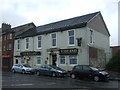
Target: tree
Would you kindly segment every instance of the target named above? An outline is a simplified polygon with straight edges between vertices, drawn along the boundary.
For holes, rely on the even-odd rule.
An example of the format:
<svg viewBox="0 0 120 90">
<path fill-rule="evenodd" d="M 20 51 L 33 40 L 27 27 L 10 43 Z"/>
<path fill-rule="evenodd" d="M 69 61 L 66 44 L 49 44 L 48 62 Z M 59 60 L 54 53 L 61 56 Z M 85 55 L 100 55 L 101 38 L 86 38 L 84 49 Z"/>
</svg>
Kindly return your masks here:
<svg viewBox="0 0 120 90">
<path fill-rule="evenodd" d="M 106 68 L 109 70 L 116 71 L 120 72 L 120 53 L 117 53 L 116 55 L 112 57 L 110 61 L 107 63 Z"/>
</svg>

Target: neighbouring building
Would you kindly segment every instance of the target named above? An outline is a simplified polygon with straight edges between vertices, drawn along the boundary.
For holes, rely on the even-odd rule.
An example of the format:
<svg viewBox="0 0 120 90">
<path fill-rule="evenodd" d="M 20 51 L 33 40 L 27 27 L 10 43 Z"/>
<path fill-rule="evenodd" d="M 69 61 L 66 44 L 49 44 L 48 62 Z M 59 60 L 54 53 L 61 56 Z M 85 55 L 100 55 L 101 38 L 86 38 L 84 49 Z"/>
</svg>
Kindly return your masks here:
<svg viewBox="0 0 120 90">
<path fill-rule="evenodd" d="M 77 64 L 84 65 L 89 65 L 101 68 L 104 68 L 106 63 L 108 62 L 109 58 L 110 51 L 109 40 L 110 35 L 102 16 L 100 12 L 97 12 L 93 13 L 81 16 L 52 23 L 36 27 L 36 29 L 30 29 L 27 31 L 23 33 L 18 35 L 15 37 L 14 50 L 14 64 L 19 63 L 25 63 L 30 65 L 34 67 L 40 66 L 46 64 L 56 65 L 57 66 L 62 68 L 66 70 L 71 70 L 71 68 L 75 65 L 79 65 Z"/>
<path fill-rule="evenodd" d="M 2 67 L 2 29 L 0 27 L 0 70 Z"/>
<path fill-rule="evenodd" d="M 114 56 L 118 53 L 120 53 L 120 46 L 112 46 L 110 47 L 111 49 L 111 53 L 112 55 L 110 56 Z"/>
<path fill-rule="evenodd" d="M 33 27 L 34 25 L 35 24 L 31 23 L 23 25 L 13 28 L 11 28 L 11 25 L 4 23 L 2 23 L 2 69 L 5 69 L 10 70 L 13 64 L 13 60 L 14 46 L 14 38 L 15 36 L 20 34 Z"/>
</svg>

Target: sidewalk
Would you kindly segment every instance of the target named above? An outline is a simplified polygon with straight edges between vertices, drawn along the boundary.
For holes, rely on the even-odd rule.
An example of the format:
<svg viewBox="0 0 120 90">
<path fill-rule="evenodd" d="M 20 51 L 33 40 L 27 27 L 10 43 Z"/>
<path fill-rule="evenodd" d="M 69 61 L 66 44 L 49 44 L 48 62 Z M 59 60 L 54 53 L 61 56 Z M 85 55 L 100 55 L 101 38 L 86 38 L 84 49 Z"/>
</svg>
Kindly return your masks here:
<svg viewBox="0 0 120 90">
<path fill-rule="evenodd" d="M 110 74 L 110 78 L 108 79 L 113 80 L 120 81 L 120 73 L 111 71 L 106 71 Z"/>
</svg>

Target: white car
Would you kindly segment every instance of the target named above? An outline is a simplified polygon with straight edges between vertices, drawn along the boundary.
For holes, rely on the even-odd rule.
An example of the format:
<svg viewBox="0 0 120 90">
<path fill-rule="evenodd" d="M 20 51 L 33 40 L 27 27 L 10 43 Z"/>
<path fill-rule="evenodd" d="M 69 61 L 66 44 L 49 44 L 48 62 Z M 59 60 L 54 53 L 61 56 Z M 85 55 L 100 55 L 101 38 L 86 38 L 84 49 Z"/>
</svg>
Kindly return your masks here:
<svg viewBox="0 0 120 90">
<path fill-rule="evenodd" d="M 13 73 L 18 72 L 25 74 L 26 73 L 30 73 L 34 74 L 35 73 L 35 69 L 30 66 L 26 64 L 15 64 L 14 66 L 13 64 L 12 71 Z"/>
</svg>

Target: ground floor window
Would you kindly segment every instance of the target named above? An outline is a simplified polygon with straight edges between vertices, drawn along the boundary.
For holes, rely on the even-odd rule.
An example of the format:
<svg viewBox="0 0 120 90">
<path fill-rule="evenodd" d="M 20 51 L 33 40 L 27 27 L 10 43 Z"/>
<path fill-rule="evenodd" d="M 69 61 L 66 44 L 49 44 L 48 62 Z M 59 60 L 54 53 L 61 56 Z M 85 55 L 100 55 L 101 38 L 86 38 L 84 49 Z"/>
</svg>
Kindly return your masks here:
<svg viewBox="0 0 120 90">
<path fill-rule="evenodd" d="M 37 64 L 41 64 L 41 57 L 37 57 Z"/>
<path fill-rule="evenodd" d="M 65 57 L 66 56 L 62 55 L 60 57 L 60 64 L 65 64 Z"/>
<path fill-rule="evenodd" d="M 69 56 L 69 60 L 70 64 L 77 64 L 77 56 Z"/>
<path fill-rule="evenodd" d="M 21 63 L 25 63 L 25 60 L 23 59 L 21 59 Z"/>
</svg>

